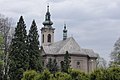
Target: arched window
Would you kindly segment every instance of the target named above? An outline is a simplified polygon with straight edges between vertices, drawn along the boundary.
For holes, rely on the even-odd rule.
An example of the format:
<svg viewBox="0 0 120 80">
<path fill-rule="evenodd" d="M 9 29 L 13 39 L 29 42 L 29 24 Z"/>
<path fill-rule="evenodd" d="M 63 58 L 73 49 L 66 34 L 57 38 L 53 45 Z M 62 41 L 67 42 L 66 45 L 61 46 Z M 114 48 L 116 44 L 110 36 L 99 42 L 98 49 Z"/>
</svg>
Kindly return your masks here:
<svg viewBox="0 0 120 80">
<path fill-rule="evenodd" d="M 42 36 L 42 43 L 44 43 L 44 33 Z"/>
<path fill-rule="evenodd" d="M 48 34 L 48 42 L 51 42 L 51 34 Z"/>
</svg>

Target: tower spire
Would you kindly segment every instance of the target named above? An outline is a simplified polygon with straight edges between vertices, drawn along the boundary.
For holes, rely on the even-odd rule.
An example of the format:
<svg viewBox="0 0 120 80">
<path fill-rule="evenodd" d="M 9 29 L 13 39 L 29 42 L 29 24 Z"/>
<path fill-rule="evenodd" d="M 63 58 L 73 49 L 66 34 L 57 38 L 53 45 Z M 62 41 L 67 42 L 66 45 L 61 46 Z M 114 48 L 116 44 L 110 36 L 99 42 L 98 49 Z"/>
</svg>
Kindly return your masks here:
<svg viewBox="0 0 120 80">
<path fill-rule="evenodd" d="M 64 30 L 66 30 L 66 24 L 64 22 Z"/>
<path fill-rule="evenodd" d="M 47 8 L 47 12 L 49 12 L 49 4 L 48 2 Z"/>
<path fill-rule="evenodd" d="M 50 45 L 50 44 L 54 43 L 54 32 L 55 28 L 52 27 L 53 22 L 51 21 L 51 17 L 49 9 L 49 3 L 46 8 L 45 21 L 43 23 L 44 27 L 41 28 L 41 44 L 42 46 L 46 45 Z"/>
<path fill-rule="evenodd" d="M 64 23 L 63 35 L 63 40 L 66 40 L 67 38 L 67 33 L 66 24 Z"/>
<path fill-rule="evenodd" d="M 43 23 L 44 26 L 48 25 L 49 26 L 50 26 L 54 23 L 52 22 L 50 16 L 51 18 L 51 15 L 49 11 L 49 3 L 47 6 L 47 11 L 45 17 L 45 21 Z"/>
</svg>

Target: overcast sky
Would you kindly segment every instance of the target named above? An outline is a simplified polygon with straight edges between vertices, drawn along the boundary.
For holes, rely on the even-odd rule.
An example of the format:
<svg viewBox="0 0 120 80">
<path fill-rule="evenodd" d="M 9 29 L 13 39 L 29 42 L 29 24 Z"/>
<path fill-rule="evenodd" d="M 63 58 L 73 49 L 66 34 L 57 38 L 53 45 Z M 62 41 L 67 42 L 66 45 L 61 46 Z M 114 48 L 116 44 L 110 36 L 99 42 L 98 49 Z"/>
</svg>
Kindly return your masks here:
<svg viewBox="0 0 120 80">
<path fill-rule="evenodd" d="M 96 52 L 100 54 L 101 57 L 105 58 L 105 60 L 109 61 L 110 59 L 110 54 L 112 49 L 115 42 L 120 36 L 120 0 L 0 0 L 0 13 L 4 14 L 5 16 L 12 17 L 15 23 L 19 21 L 18 20 L 21 15 L 24 16 L 24 17 L 27 27 L 28 30 L 33 19 L 35 19 L 40 32 L 40 28 L 43 26 L 42 23 L 44 21 L 44 17 L 46 12 L 46 7 L 49 2 L 50 7 L 51 17 L 54 24 L 54 25 L 52 26 L 56 28 L 55 33 L 55 41 L 63 40 L 62 39 L 62 31 L 64 22 L 66 22 L 68 31 L 68 36 L 73 36 L 78 43 L 79 43 L 80 47 L 84 48 L 88 48 L 92 49 Z"/>
</svg>

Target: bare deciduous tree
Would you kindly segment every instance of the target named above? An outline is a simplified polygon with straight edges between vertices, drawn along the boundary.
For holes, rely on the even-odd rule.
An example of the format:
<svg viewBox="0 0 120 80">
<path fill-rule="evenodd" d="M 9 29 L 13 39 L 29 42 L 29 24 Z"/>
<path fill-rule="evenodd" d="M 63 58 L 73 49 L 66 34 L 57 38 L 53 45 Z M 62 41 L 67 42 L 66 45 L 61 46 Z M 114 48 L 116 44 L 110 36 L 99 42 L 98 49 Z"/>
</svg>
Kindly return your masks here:
<svg viewBox="0 0 120 80">
<path fill-rule="evenodd" d="M 6 17 L 5 16 L 0 14 L 0 32 L 3 36 L 4 40 L 4 48 L 3 46 L 4 51 L 3 62 L 4 60 L 3 66 L 4 70 L 3 68 L 3 80 L 7 80 L 8 76 L 8 66 L 9 68 L 8 63 L 8 53 L 9 47 L 10 37 L 9 32 L 12 25 L 12 20 L 10 18 Z M 11 37 L 12 39 L 12 34 Z"/>
</svg>

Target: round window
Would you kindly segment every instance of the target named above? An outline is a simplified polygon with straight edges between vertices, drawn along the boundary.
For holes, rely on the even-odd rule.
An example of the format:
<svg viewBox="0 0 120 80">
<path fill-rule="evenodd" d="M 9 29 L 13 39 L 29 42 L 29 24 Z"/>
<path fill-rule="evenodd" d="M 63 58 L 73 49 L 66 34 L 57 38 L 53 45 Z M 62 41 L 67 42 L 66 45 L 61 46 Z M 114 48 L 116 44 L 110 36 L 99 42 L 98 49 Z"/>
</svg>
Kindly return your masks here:
<svg viewBox="0 0 120 80">
<path fill-rule="evenodd" d="M 80 62 L 77 62 L 77 65 L 80 65 Z"/>
</svg>

